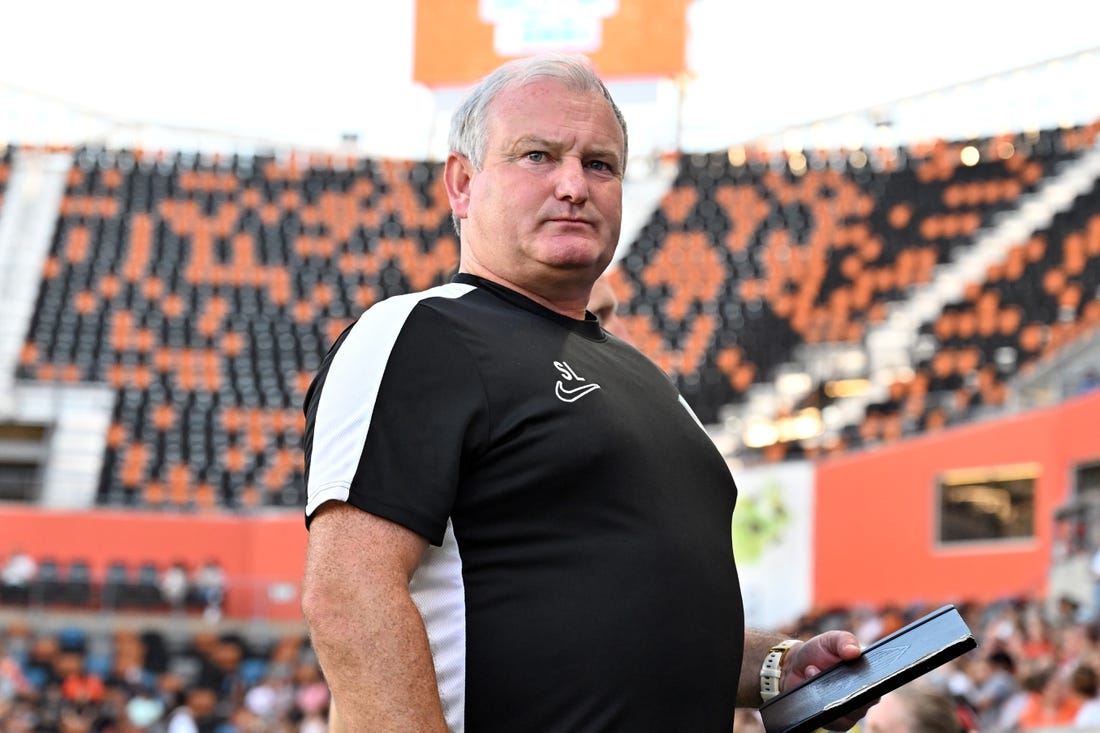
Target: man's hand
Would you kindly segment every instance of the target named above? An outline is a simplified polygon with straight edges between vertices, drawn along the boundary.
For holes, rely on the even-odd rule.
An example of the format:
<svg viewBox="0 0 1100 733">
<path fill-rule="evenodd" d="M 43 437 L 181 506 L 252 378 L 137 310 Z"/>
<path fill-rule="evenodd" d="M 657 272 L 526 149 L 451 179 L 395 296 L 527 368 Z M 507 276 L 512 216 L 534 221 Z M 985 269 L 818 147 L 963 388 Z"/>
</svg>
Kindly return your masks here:
<svg viewBox="0 0 1100 733">
<path fill-rule="evenodd" d="M 813 637 L 807 641 L 791 649 L 784 660 L 780 690 L 786 691 L 839 662 L 856 659 L 862 654 L 861 649 L 855 636 L 848 631 L 829 631 Z M 827 730 L 845 731 L 854 726 L 865 714 L 873 702 L 825 726 Z"/>
</svg>

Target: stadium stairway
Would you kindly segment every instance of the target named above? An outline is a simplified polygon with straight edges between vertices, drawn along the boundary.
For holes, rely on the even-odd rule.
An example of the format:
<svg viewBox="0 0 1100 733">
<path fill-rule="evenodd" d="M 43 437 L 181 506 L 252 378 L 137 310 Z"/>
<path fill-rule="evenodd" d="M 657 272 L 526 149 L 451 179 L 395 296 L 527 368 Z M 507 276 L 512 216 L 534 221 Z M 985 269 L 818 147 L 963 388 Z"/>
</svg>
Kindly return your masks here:
<svg viewBox="0 0 1100 733">
<path fill-rule="evenodd" d="M 957 253 L 951 262 L 941 264 L 930 282 L 917 288 L 909 299 L 892 304 L 884 321 L 869 328 L 861 354 L 851 354 L 851 347 L 838 349 L 835 345 L 806 346 L 798 351 L 799 361 L 781 365 L 777 370 L 777 377 L 787 373 L 810 374 L 812 384 L 855 376 L 844 371 L 854 361 L 870 381 L 869 390 L 833 401 L 829 429 L 837 429 L 860 422 L 868 405 L 886 398 L 898 372 L 912 368 L 912 356 L 921 324 L 935 317 L 945 306 L 960 297 L 969 283 L 981 282 L 988 267 L 1004 260 L 1011 248 L 1050 224 L 1055 215 L 1070 208 L 1076 197 L 1089 191 L 1100 177 L 1100 143 L 1077 159 L 1067 162 L 1062 169 L 1044 181 L 1034 193 L 1023 195 L 1016 209 L 1001 214 L 996 224 L 978 234 L 973 245 Z M 727 418 L 747 419 L 753 416 L 774 416 L 792 397 L 779 394 L 779 378 L 753 385 L 744 404 L 726 414 Z"/>
<path fill-rule="evenodd" d="M 0 321 L 0 421 L 50 426 L 48 452 L 50 459 L 46 467 L 38 504 L 50 508 L 82 508 L 94 505 L 114 397 L 112 390 L 103 384 L 16 383 L 14 377 L 19 356 L 34 309 L 40 277 L 49 250 L 72 159 L 71 153 L 29 148 L 17 152 L 0 215 L 0 313 L 4 314 Z"/>
<path fill-rule="evenodd" d="M 0 213 L 0 311 L 5 315 L 0 321 L 0 418 L 11 414 L 14 376 L 19 355 L 34 308 L 40 274 L 49 250 L 51 238 L 72 158 L 71 154 L 27 149 L 16 152 L 13 162 L 12 173 Z"/>
</svg>

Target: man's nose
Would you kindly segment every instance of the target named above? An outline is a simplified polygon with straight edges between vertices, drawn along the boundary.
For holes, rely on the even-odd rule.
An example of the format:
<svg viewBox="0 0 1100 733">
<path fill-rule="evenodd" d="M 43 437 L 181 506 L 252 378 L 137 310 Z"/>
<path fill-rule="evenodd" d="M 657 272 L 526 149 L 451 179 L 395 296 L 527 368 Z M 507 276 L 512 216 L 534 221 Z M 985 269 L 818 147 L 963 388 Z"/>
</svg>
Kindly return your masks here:
<svg viewBox="0 0 1100 733">
<path fill-rule="evenodd" d="M 575 204 L 580 204 L 587 200 L 588 194 L 588 184 L 583 164 L 579 159 L 567 157 L 560 164 L 557 173 L 556 194 L 559 199 L 567 200 Z"/>
</svg>

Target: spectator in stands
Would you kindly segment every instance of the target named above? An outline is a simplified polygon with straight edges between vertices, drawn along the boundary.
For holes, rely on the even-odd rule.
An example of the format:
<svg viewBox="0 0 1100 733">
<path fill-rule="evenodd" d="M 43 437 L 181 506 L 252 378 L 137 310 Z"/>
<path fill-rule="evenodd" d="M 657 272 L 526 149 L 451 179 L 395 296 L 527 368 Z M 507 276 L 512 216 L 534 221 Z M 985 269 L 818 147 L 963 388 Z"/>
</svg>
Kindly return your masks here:
<svg viewBox="0 0 1100 733">
<path fill-rule="evenodd" d="M 1074 691 L 1083 701 L 1074 720 L 1075 727 L 1082 728 L 1092 727 L 1100 729 L 1100 687 L 1096 670 L 1090 665 L 1083 664 L 1075 669 L 1071 678 L 1071 686 Z"/>
<path fill-rule="evenodd" d="M 978 712 L 982 730 L 993 730 L 996 723 L 1001 719 L 1002 709 L 1006 702 L 1018 691 L 1019 687 L 1016 677 L 1016 665 L 1011 655 L 1001 649 L 990 654 L 987 659 L 979 660 L 975 691 L 973 695 L 974 705 Z"/>
<path fill-rule="evenodd" d="M 0 705 L 0 729 L 8 733 L 34 733 L 43 729 L 38 726 L 40 716 L 36 712 L 32 698 L 20 698 L 7 705 Z"/>
<path fill-rule="evenodd" d="M 10 702 L 20 696 L 29 694 L 33 689 L 26 678 L 18 661 L 12 657 L 0 657 L 0 704 Z"/>
<path fill-rule="evenodd" d="M 1100 623 L 1100 545 L 1094 549 L 1090 559 L 1089 565 L 1092 584 L 1092 600 L 1089 614 L 1093 623 Z"/>
<path fill-rule="evenodd" d="M 1072 725 L 1082 702 L 1071 689 L 1066 678 L 1057 673 L 1057 668 L 1049 667 L 1036 673 L 1034 684 L 1028 686 L 1031 690 L 1018 720 L 1018 725 L 1021 730 L 1034 730 L 1052 727 Z"/>
<path fill-rule="evenodd" d="M 187 597 L 190 591 L 186 565 L 182 562 L 178 561 L 172 563 L 165 568 L 160 577 L 158 584 L 162 599 L 172 611 L 182 611 L 186 605 Z"/>
<path fill-rule="evenodd" d="M 154 689 L 142 687 L 135 691 L 133 695 L 126 703 L 124 710 L 125 720 L 140 731 L 148 729 L 155 723 L 161 720 L 165 712 L 165 706 L 164 702 Z"/>
<path fill-rule="evenodd" d="M 204 618 L 212 623 L 221 619 L 225 594 L 225 586 L 226 580 L 224 571 L 219 562 L 214 558 L 210 558 L 197 569 L 193 581 L 193 591 L 199 603 L 203 609 Z"/>
<path fill-rule="evenodd" d="M 1100 650 L 1097 646 L 1097 635 L 1100 631 L 1100 625 L 1067 619 L 1064 623 L 1060 624 L 1060 647 L 1056 656 L 1059 670 L 1066 678 L 1076 669 L 1083 664 L 1095 666 L 1100 663 Z"/>
<path fill-rule="evenodd" d="M 1024 616 L 1022 620 L 1022 637 L 1020 641 L 1020 655 L 1016 658 L 1023 661 L 1028 666 L 1028 672 L 1051 665 L 1056 661 L 1056 646 L 1053 636 L 1050 622 L 1046 619 L 1039 609 L 1032 608 Z"/>
<path fill-rule="evenodd" d="M 218 696 L 215 690 L 205 687 L 195 687 L 183 693 L 181 701 L 170 714 L 166 733 L 205 733 L 209 731 L 214 731 L 220 721 L 216 711 Z"/>
<path fill-rule="evenodd" d="M 1024 673 L 1017 672 L 1021 688 L 1003 703 L 998 719 L 989 729 L 989 733 L 1008 733 L 1020 730 L 1020 723 L 1024 710 L 1030 706 L 1033 696 L 1040 693 L 1046 680 L 1045 669 L 1031 671 Z"/>
<path fill-rule="evenodd" d="M 905 685 L 883 696 L 879 703 L 868 711 L 864 724 L 864 733 L 966 733 L 977 730 L 960 719 L 956 702 L 947 694 L 937 689 L 916 682 Z"/>
<path fill-rule="evenodd" d="M 296 691 L 295 696 L 295 709 L 302 719 L 299 733 L 324 733 L 327 729 L 327 722 L 330 699 L 330 692 L 320 673 L 320 669 L 315 662 L 307 662 L 300 665 L 295 676 Z"/>
<path fill-rule="evenodd" d="M 290 680 L 286 675 L 279 673 L 270 673 L 244 695 L 244 706 L 260 720 L 270 724 L 285 717 L 288 712 L 293 708 L 295 692 Z"/>
<path fill-rule="evenodd" d="M 16 548 L 9 557 L 0 573 L 0 597 L 4 602 L 21 603 L 28 603 L 30 594 L 30 587 L 37 573 L 37 563 L 33 557 L 20 548 Z"/>
<path fill-rule="evenodd" d="M 106 689 L 102 679 L 96 674 L 90 672 L 85 669 L 83 656 L 73 652 L 67 652 L 60 655 L 56 663 L 57 674 L 61 679 L 61 690 L 63 698 L 67 701 L 79 705 L 86 705 L 90 703 L 100 703 L 105 699 Z"/>
<path fill-rule="evenodd" d="M 662 370 L 617 339 L 608 339 L 585 311 L 593 285 L 613 255 L 620 229 L 627 142 L 623 117 L 588 64 L 572 56 L 521 58 L 487 77 L 455 114 L 444 179 L 460 238 L 460 272 L 447 287 L 379 302 L 340 336 L 309 391 L 306 406 L 307 523 L 311 531 L 302 604 L 333 698 L 336 731 L 476 729 L 480 731 L 568 729 L 729 730 L 736 705 L 755 707 L 772 694 L 861 651 L 853 634 L 832 630 L 805 641 L 743 628 L 743 608 L 730 545 L 730 523 L 736 491 L 725 462 Z M 861 711 L 835 725 L 846 730 L 862 715 Z"/>
</svg>

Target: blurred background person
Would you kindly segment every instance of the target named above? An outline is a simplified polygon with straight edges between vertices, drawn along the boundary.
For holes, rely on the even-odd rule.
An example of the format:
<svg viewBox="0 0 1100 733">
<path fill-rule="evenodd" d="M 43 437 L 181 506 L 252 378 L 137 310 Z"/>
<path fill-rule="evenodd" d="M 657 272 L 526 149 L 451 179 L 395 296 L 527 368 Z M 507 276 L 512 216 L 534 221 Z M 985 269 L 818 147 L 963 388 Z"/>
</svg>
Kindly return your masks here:
<svg viewBox="0 0 1100 733">
<path fill-rule="evenodd" d="M 0 596 L 5 602 L 25 604 L 29 602 L 30 586 L 37 573 L 37 563 L 31 555 L 17 547 L 9 557 L 0 571 Z"/>
<path fill-rule="evenodd" d="M 1021 689 L 1016 677 L 1016 665 L 1011 655 L 1002 650 L 997 650 L 984 659 L 979 659 L 974 669 L 975 687 L 972 697 L 973 703 L 979 717 L 982 731 L 992 730 L 1001 717 L 1003 708 L 1007 701 Z"/>
<path fill-rule="evenodd" d="M 610 271 L 607 271 L 596 280 L 592 288 L 586 309 L 597 317 L 603 329 L 624 340 L 628 340 L 624 323 L 620 320 L 618 312 L 619 302 L 610 280 Z"/>
<path fill-rule="evenodd" d="M 1100 702 L 1097 670 L 1088 665 L 1080 665 L 1073 673 L 1071 677 L 1071 686 L 1074 692 L 1082 701 L 1074 720 L 1075 727 L 1100 730 Z"/>
<path fill-rule="evenodd" d="M 193 593 L 198 603 L 203 609 L 204 618 L 208 621 L 215 622 L 221 619 L 225 593 L 226 576 L 224 570 L 215 558 L 210 558 L 197 569 L 192 583 Z"/>
<path fill-rule="evenodd" d="M 1052 727 L 1073 725 L 1082 700 L 1071 688 L 1067 679 L 1058 673 L 1056 668 L 1048 667 L 1036 673 L 1030 686 L 1030 691 L 1021 711 L 1017 723 L 1020 730 L 1039 730 Z"/>
<path fill-rule="evenodd" d="M 189 584 L 186 566 L 181 562 L 177 561 L 166 567 L 159 579 L 159 587 L 162 599 L 172 611 L 181 611 L 185 608 L 189 589 Z"/>
<path fill-rule="evenodd" d="M 915 681 L 883 696 L 878 704 L 868 711 L 861 729 L 865 733 L 976 733 L 977 729 L 960 719 L 956 702 L 951 696 L 933 687 Z"/>
</svg>

